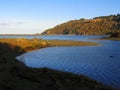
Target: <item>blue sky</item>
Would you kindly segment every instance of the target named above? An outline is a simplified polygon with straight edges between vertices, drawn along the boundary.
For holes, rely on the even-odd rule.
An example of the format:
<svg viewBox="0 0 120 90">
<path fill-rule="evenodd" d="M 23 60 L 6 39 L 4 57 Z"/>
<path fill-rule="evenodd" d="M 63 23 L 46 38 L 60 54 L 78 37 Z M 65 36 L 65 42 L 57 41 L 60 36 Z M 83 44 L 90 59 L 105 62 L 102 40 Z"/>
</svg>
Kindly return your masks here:
<svg viewBox="0 0 120 90">
<path fill-rule="evenodd" d="M 101 16 L 115 14 L 120 13 L 120 0 L 0 0 L 0 34 L 4 34 L 6 33 L 10 34 L 15 33 L 13 34 L 20 33 L 24 34 L 27 33 L 39 33 L 49 28 L 51 28 L 57 25 L 68 21 L 71 20 L 83 18 L 92 18 L 97 16 Z"/>
</svg>

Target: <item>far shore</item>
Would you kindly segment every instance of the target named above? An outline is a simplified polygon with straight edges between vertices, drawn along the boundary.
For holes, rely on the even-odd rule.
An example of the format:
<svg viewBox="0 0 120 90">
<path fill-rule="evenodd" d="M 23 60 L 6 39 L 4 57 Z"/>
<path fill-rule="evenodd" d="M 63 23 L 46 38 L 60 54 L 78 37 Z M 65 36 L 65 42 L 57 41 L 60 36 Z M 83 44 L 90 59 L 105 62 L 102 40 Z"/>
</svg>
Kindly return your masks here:
<svg viewBox="0 0 120 90">
<path fill-rule="evenodd" d="M 105 37 L 101 38 L 94 38 L 92 39 L 101 40 L 113 40 L 120 41 L 120 37 L 116 38 L 117 37 L 112 38 L 108 37 L 103 38 Z"/>
</svg>

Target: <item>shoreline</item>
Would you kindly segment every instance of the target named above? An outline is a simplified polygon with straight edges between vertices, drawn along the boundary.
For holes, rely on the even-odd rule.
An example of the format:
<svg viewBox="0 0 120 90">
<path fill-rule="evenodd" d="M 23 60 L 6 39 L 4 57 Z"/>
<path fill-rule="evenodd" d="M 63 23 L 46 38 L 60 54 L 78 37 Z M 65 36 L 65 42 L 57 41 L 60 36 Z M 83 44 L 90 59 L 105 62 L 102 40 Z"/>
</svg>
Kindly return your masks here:
<svg viewBox="0 0 120 90">
<path fill-rule="evenodd" d="M 47 40 L 48 44 L 49 42 L 51 46 L 99 46 L 100 44 L 93 42 L 80 41 L 68 40 Z"/>
<path fill-rule="evenodd" d="M 109 90 L 114 90 L 114 88 L 109 87 L 97 82 L 97 81 L 91 79 L 85 76 L 81 75 L 79 75 L 71 73 L 54 70 L 46 68 L 32 68 L 25 66 L 26 65 L 22 63 L 15 59 L 16 56 L 26 52 L 28 48 L 24 49 L 19 46 L 15 46 L 8 43 L 5 43 L 1 42 L 0 45 L 0 54 L 1 52 L 0 61 L 0 89 L 3 90 L 39 90 L 41 89 L 46 90 L 52 89 L 53 90 L 60 90 L 58 89 L 66 90 L 70 90 L 77 89 L 77 90 L 81 89 L 85 90 L 85 89 L 89 90 L 93 89 L 96 90 L 100 89 Z M 34 51 L 34 48 L 31 48 L 31 50 L 33 49 Z M 37 48 L 39 48 L 38 46 Z"/>
<path fill-rule="evenodd" d="M 46 40 L 34 38 L 32 39 L 18 38 L 0 38 L 0 42 L 2 43 L 6 43 L 10 44 L 14 46 L 17 46 L 23 49 L 28 52 L 29 51 L 35 50 L 43 48 L 61 46 L 100 46 L 101 44 L 93 42 L 80 41 L 70 40 Z"/>
<path fill-rule="evenodd" d="M 120 41 L 120 37 L 118 38 L 114 38 L 104 37 L 102 38 L 93 38 L 91 39 L 100 40 L 111 40 Z"/>
</svg>

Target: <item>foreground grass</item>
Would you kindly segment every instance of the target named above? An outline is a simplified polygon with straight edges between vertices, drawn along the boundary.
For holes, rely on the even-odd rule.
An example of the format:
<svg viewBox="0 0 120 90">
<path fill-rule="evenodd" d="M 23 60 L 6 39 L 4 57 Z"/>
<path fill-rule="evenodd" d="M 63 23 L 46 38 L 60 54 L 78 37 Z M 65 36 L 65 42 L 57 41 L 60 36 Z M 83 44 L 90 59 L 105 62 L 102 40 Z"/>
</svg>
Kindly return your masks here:
<svg viewBox="0 0 120 90">
<path fill-rule="evenodd" d="M 102 84 L 90 79 L 89 78 L 82 75 L 76 75 L 71 73 L 67 73 L 59 71 L 53 70 L 46 68 L 35 69 L 26 67 L 23 63 L 20 62 L 15 59 L 16 56 L 21 54 L 25 52 L 26 52 L 27 46 L 26 48 L 21 47 L 17 44 L 19 46 L 13 45 L 13 41 L 9 44 L 10 43 L 5 43 L 9 41 L 2 42 L 1 40 L 0 45 L 0 90 L 113 90 L 112 88 L 102 85 Z M 19 41 L 20 44 L 23 41 Z M 23 43 L 26 44 L 27 42 Z"/>
<path fill-rule="evenodd" d="M 46 41 L 42 39 L 38 39 L 34 38 L 32 39 L 18 38 L 2 38 L 1 40 L 0 38 L 0 42 L 4 43 L 8 43 L 12 45 L 20 47 L 25 50 L 29 50 L 41 48 L 49 46 L 48 45 L 47 41 Z"/>
</svg>

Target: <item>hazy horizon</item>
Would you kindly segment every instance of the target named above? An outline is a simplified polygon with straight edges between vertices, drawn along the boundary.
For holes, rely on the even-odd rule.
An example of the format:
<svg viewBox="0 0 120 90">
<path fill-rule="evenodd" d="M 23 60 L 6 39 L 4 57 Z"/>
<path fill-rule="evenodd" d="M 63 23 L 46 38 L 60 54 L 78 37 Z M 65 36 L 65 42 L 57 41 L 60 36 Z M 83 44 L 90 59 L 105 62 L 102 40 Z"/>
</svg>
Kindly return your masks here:
<svg viewBox="0 0 120 90">
<path fill-rule="evenodd" d="M 118 14 L 120 11 L 120 4 L 119 6 L 120 1 L 110 0 L 88 0 L 61 0 L 57 1 L 53 0 L 16 0 L 2 0 L 4 1 L 0 1 L 0 34 L 33 34 L 40 33 L 47 29 L 51 28 L 57 25 L 68 21 L 82 18 L 86 18 L 88 19 L 100 16 L 105 16 L 113 14 Z"/>
</svg>

